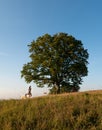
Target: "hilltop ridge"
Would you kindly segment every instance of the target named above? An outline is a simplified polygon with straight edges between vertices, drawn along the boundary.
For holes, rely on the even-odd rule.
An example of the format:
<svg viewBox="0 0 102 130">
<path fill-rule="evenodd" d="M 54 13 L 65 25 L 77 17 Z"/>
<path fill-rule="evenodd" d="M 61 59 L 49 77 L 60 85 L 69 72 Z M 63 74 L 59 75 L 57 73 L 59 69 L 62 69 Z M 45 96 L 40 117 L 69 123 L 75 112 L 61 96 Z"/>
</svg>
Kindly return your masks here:
<svg viewBox="0 0 102 130">
<path fill-rule="evenodd" d="M 3 130 L 87 130 L 102 130 L 102 90 L 97 90 L 93 91 L 89 91 L 73 93 L 68 93 L 57 95 L 49 95 L 41 97 L 39 97 L 23 100 L 13 100 L 15 99 L 9 100 L 4 100 L 0 101 L 0 110 L 1 108 L 0 115 L 0 129 Z"/>
</svg>

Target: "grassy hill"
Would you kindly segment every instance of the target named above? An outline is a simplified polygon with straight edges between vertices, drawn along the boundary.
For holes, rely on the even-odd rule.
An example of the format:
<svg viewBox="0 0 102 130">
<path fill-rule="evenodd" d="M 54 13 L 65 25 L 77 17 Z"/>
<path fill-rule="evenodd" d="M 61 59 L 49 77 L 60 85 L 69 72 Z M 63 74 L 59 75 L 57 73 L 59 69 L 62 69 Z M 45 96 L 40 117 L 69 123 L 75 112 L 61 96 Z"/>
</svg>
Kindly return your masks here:
<svg viewBox="0 0 102 130">
<path fill-rule="evenodd" d="M 41 97 L 23 100 L 1 100 L 0 103 L 0 130 L 102 130 L 102 91 L 100 90 L 101 91 L 96 91 L 73 93 L 57 95 L 52 95 Z"/>
</svg>

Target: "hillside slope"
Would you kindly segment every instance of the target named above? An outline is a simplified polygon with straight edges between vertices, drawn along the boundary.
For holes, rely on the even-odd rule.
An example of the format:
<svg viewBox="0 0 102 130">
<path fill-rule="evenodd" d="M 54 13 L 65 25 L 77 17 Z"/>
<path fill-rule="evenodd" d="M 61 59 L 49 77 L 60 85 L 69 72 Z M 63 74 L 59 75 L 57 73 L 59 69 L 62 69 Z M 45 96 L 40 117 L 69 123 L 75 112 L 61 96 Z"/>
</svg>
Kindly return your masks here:
<svg viewBox="0 0 102 130">
<path fill-rule="evenodd" d="M 24 100 L 1 100 L 0 103 L 0 130 L 102 130 L 102 91 L 91 91 L 89 92 L 73 93 L 57 95 L 52 95 L 41 97 Z"/>
</svg>

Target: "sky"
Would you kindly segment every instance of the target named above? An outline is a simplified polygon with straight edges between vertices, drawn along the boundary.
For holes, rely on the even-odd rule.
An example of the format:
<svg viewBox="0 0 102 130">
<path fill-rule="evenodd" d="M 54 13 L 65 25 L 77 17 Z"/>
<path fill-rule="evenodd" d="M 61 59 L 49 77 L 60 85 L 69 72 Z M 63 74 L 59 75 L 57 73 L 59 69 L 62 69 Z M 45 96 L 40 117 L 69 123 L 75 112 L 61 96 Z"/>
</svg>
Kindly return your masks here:
<svg viewBox="0 0 102 130">
<path fill-rule="evenodd" d="M 23 78 L 21 78 L 21 72 L 23 65 L 29 62 L 29 49 L 27 45 L 31 43 L 32 41 L 37 39 L 37 37 L 41 36 L 47 33 L 51 35 L 61 32 L 67 33 L 70 35 L 74 36 L 77 40 L 81 40 L 85 49 L 88 49 L 89 56 L 88 63 L 89 61 L 88 68 L 88 76 L 83 78 L 83 83 L 82 83 L 80 91 L 97 90 L 102 89 L 102 81 L 101 77 L 102 69 L 102 40 L 102 0 L 0 0 L 0 99 L 4 99 L 19 98 L 27 92 L 30 84 L 32 87 L 32 93 L 34 97 L 37 96 L 43 95 L 44 92 L 47 91 L 47 88 L 37 88 L 35 83 L 27 84 Z"/>
</svg>

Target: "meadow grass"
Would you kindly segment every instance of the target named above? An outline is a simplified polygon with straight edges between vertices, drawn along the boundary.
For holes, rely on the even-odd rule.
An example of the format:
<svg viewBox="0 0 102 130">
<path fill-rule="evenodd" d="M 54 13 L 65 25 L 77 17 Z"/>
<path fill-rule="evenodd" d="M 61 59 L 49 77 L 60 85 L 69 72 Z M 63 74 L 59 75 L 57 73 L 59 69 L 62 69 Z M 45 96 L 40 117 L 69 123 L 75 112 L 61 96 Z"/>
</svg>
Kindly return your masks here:
<svg viewBox="0 0 102 130">
<path fill-rule="evenodd" d="M 55 95 L 51 95 L 29 99 L 23 100 L 12 100 L 14 99 L 8 100 L 1 100 L 0 103 L 0 130 L 102 130 L 102 91 L 94 91 L 90 92 L 74 93 Z"/>
</svg>

